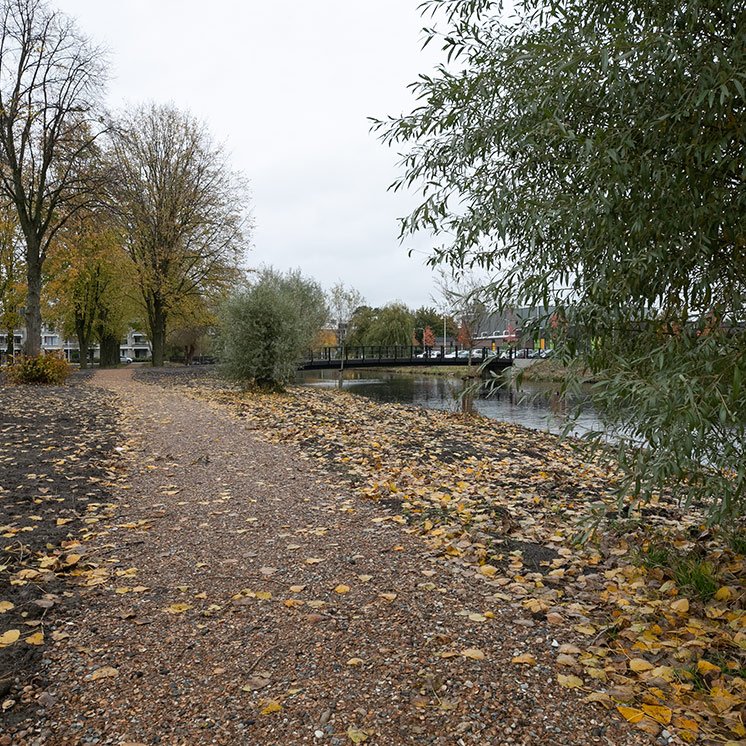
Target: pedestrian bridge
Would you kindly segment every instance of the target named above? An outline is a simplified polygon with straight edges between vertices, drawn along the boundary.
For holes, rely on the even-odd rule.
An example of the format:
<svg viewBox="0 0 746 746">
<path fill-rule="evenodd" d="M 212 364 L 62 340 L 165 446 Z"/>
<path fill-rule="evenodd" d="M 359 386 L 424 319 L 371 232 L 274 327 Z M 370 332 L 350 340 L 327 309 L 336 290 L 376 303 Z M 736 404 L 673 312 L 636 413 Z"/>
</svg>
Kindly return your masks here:
<svg viewBox="0 0 746 746">
<path fill-rule="evenodd" d="M 356 347 L 338 346 L 311 350 L 298 366 L 300 370 L 334 370 L 353 368 L 412 366 L 479 366 L 486 362 L 488 370 L 499 371 L 511 366 L 513 362 L 514 350 L 510 348 L 492 350 L 488 348 L 465 350 L 455 347 L 426 348 L 413 346 L 374 346 Z"/>
</svg>

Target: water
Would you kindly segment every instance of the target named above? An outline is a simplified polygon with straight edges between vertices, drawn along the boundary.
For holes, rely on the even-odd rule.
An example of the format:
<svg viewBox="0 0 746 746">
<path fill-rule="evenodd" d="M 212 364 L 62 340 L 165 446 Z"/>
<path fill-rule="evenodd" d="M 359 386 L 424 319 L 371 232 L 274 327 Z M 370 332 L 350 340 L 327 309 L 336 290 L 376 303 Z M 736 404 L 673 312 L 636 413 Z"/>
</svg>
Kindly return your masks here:
<svg viewBox="0 0 746 746">
<path fill-rule="evenodd" d="M 358 371 L 347 370 L 345 374 L 344 390 L 378 401 L 409 404 L 437 410 L 461 411 L 460 396 L 464 386 L 460 378 L 422 375 L 399 375 L 390 372 Z M 520 392 L 513 389 L 507 389 L 490 395 L 484 390 L 474 398 L 474 409 L 482 415 L 492 419 L 519 424 L 533 429 L 557 433 L 561 432 L 566 422 L 565 409 L 557 397 L 557 384 L 535 384 L 524 383 Z M 339 374 L 335 371 L 309 371 L 299 373 L 298 383 L 314 387 L 337 387 Z M 601 423 L 588 405 L 573 426 L 572 434 L 580 435 L 590 430 L 601 429 Z"/>
</svg>

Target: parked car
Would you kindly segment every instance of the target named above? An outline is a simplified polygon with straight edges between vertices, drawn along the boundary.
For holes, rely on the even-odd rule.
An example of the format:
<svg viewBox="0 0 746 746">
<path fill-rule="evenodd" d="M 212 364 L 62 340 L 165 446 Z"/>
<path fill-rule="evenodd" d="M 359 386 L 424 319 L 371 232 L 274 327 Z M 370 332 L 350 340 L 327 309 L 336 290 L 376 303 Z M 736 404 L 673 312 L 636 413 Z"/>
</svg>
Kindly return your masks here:
<svg viewBox="0 0 746 746">
<path fill-rule="evenodd" d="M 120 364 L 129 364 L 133 362 L 133 359 L 127 356 L 121 355 L 120 356 L 119 360 Z"/>
</svg>

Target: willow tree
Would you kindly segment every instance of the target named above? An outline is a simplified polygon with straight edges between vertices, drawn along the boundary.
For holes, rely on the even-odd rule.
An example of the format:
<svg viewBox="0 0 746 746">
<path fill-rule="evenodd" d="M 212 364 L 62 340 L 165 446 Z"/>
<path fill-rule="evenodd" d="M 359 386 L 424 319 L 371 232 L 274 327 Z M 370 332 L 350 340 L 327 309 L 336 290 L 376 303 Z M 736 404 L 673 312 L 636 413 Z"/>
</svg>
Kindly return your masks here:
<svg viewBox="0 0 746 746">
<path fill-rule="evenodd" d="M 113 137 L 112 202 L 123 227 L 127 249 L 136 269 L 137 287 L 142 296 L 153 353 L 153 365 L 162 366 L 169 318 L 173 310 L 191 296 L 219 294 L 235 282 L 244 250 L 244 233 L 248 225 L 246 217 L 247 192 L 244 180 L 229 168 L 223 151 L 213 143 L 204 125 L 172 106 L 152 105 L 135 109 L 120 120 Z"/>
<path fill-rule="evenodd" d="M 27 287 L 26 304 L 26 353 L 32 355 L 40 353 L 42 271 L 50 244 L 69 217 L 95 196 L 96 185 L 92 184 L 87 165 L 102 129 L 99 105 L 105 69 L 101 53 L 80 34 L 71 20 L 50 8 L 43 0 L 1 0 L 0 6 L 0 191 L 17 212 L 19 226 L 24 239 Z"/>
<path fill-rule="evenodd" d="M 610 425 L 618 428 L 619 456 L 629 478 L 622 487 L 646 495 L 670 485 L 686 499 L 706 499 L 715 518 L 742 512 L 746 503 L 746 311 L 746 188 L 746 13 L 742 0 L 517 0 L 510 15 L 494 0 L 428 0 L 423 6 L 432 23 L 428 40 L 441 43 L 447 60 L 433 73 L 413 85 L 420 103 L 410 114 L 377 123 L 383 138 L 403 151 L 403 175 L 395 187 L 420 186 L 424 197 L 402 225 L 404 234 L 424 229 L 437 235 L 432 262 L 485 268 L 496 278 L 488 287 L 499 308 L 529 306 L 547 310 L 537 323 L 551 326 L 566 358 L 589 366 L 600 381 L 595 396 Z"/>
</svg>

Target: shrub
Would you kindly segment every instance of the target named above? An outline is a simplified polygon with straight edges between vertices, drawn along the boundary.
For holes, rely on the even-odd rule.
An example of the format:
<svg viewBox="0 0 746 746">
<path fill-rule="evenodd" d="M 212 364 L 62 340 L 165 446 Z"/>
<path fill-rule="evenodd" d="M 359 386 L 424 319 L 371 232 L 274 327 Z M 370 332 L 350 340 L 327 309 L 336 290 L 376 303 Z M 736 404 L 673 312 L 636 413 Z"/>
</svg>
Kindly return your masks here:
<svg viewBox="0 0 746 746">
<path fill-rule="evenodd" d="M 231 379 L 268 388 L 281 388 L 294 378 L 298 363 L 312 342 L 328 315 L 323 292 L 315 281 L 305 278 L 298 271 L 279 273 L 271 269 L 264 269 L 254 282 L 228 300 L 222 308 L 221 353 L 223 375 Z"/>
<path fill-rule="evenodd" d="M 20 356 L 11 364 L 6 367 L 5 374 L 11 382 L 19 384 L 60 384 L 64 382 L 70 373 L 70 367 L 64 359 L 55 355 L 41 355 L 36 357 Z"/>
</svg>

